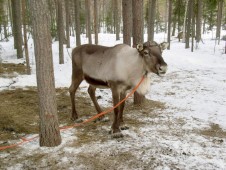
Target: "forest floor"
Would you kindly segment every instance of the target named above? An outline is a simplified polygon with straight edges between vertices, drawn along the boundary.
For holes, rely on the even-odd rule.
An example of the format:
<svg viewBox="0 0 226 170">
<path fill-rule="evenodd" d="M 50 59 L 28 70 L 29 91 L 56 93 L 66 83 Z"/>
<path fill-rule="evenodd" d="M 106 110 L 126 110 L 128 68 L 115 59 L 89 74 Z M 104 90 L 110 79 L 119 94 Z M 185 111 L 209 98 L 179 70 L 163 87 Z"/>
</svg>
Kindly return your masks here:
<svg viewBox="0 0 226 170">
<path fill-rule="evenodd" d="M 175 169 L 184 169 L 185 165 L 180 163 L 180 160 L 195 159 L 197 153 L 204 161 L 205 157 L 209 158 L 226 156 L 225 152 L 221 155 L 208 154 L 214 148 L 220 152 L 226 151 L 225 137 L 226 139 L 226 131 L 216 124 L 211 124 L 208 128 L 202 129 L 189 127 L 189 123 L 199 125 L 205 123 L 198 119 L 195 119 L 190 122 L 186 119 L 173 117 L 173 112 L 181 110 L 175 108 L 171 108 L 162 102 L 150 100 L 146 100 L 142 106 L 134 106 L 132 103 L 132 98 L 129 99 L 125 111 L 125 122 L 131 129 L 123 131 L 124 135 L 123 139 L 111 139 L 109 132 L 112 120 L 112 114 L 109 114 L 110 122 L 93 122 L 81 127 L 74 129 L 70 129 L 62 133 L 63 138 L 68 137 L 72 139 L 59 147 L 44 149 L 31 147 L 29 143 L 22 146 L 6 150 L 4 154 L 1 154 L 1 160 L 0 169 L 85 169 L 160 169 L 164 168 Z M 30 134 L 38 134 L 38 99 L 36 87 L 26 87 L 24 88 L 13 88 L 9 90 L 4 90 L 0 92 L 0 137 L 1 141 L 0 146 L 9 145 L 14 141 L 18 141 L 21 137 L 25 137 Z M 57 105 L 60 125 L 71 125 L 75 122 L 70 121 L 70 100 L 67 88 L 56 88 L 57 96 Z M 84 89 L 80 89 L 78 93 L 77 104 L 81 119 L 86 119 L 94 114 L 94 108 Z M 0 72 L 0 76 L 6 76 L 7 74 L 11 77 L 18 75 L 14 73 L 23 74 L 26 68 L 19 64 L 8 64 L 8 69 Z M 208 162 L 198 165 L 189 165 L 189 168 L 206 169 L 219 168 L 223 167 L 213 161 Z M 169 93 L 165 95 L 176 95 L 173 93 Z M 37 145 L 38 141 L 31 142 Z M 185 145 L 193 146 L 192 149 Z M 122 165 L 124 161 L 126 166 Z M 169 144 L 173 141 L 173 145 Z"/>
</svg>

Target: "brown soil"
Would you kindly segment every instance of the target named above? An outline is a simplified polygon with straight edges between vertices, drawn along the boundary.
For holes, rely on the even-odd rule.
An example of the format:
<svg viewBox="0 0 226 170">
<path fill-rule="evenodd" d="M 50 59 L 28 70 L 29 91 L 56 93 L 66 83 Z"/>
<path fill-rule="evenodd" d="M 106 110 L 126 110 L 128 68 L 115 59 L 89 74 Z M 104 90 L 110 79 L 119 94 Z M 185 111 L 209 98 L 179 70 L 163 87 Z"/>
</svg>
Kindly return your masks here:
<svg viewBox="0 0 226 170">
<path fill-rule="evenodd" d="M 0 94 L 1 98 L 0 99 L 0 136 L 1 140 L 17 139 L 22 136 L 26 134 L 38 133 L 38 125 L 39 117 L 37 89 L 34 87 L 28 87 L 25 89 L 3 90 Z M 59 120 L 60 124 L 69 125 L 73 123 L 70 119 L 70 115 L 71 109 L 70 99 L 67 88 L 56 89 L 57 101 L 57 105 Z M 79 117 L 87 118 L 95 114 L 96 114 L 95 108 L 91 105 L 91 101 L 89 98 L 82 96 L 78 93 L 76 100 L 77 105 L 77 109 L 79 113 Z M 134 106 L 130 103 L 126 106 L 125 113 L 129 112 L 141 110 L 145 115 L 145 113 L 157 108 L 163 109 L 165 105 L 159 102 L 151 101 L 146 100 L 142 107 L 142 110 L 140 106 Z M 126 122 L 129 124 L 134 124 L 139 125 L 139 121 L 132 119 L 127 118 Z M 86 126 L 87 131 L 96 127 L 91 125 Z M 100 125 L 106 122 L 99 122 Z M 109 114 L 110 118 L 112 117 L 112 114 Z"/>
<path fill-rule="evenodd" d="M 16 77 L 18 73 L 19 74 L 23 74 L 22 75 L 27 73 L 26 69 L 26 65 L 22 63 L 21 64 L 7 63 L 1 63 L 0 66 L 0 77 L 6 78 L 5 77 L 9 78 L 9 77 L 13 78 L 11 77 Z"/>
<path fill-rule="evenodd" d="M 204 135 L 208 137 L 215 137 L 222 138 L 226 138 L 226 131 L 225 131 L 221 128 L 220 128 L 218 124 L 211 124 L 210 127 L 201 131 L 200 132 L 201 135 Z"/>
<path fill-rule="evenodd" d="M 38 102 L 37 89 L 33 87 L 28 87 L 30 88 L 23 89 L 7 90 L 0 92 L 0 123 L 0 139 L 3 140 L 14 139 L 18 139 L 22 135 L 34 133 L 38 133 L 38 127 L 39 115 Z M 68 125 L 74 123 L 70 121 L 70 99 L 68 95 L 68 89 L 64 88 L 56 90 L 57 98 L 57 105 L 59 120 L 61 124 Z M 78 104 L 77 105 L 79 110 L 82 114 L 79 116 L 85 115 L 89 116 L 91 113 L 95 113 L 94 108 L 90 106 L 90 103 L 88 103 L 86 98 L 78 96 L 76 100 Z"/>
</svg>

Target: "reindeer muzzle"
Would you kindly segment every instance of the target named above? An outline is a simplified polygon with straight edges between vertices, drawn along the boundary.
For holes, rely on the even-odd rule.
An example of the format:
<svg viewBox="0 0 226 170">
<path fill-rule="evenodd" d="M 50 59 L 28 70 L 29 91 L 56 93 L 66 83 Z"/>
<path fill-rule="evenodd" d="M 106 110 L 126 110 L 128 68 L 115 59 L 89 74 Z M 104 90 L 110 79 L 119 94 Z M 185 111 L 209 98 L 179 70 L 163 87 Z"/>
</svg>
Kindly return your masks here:
<svg viewBox="0 0 226 170">
<path fill-rule="evenodd" d="M 161 66 L 157 67 L 158 75 L 162 75 L 166 73 L 167 71 L 167 65 L 159 65 Z"/>
</svg>

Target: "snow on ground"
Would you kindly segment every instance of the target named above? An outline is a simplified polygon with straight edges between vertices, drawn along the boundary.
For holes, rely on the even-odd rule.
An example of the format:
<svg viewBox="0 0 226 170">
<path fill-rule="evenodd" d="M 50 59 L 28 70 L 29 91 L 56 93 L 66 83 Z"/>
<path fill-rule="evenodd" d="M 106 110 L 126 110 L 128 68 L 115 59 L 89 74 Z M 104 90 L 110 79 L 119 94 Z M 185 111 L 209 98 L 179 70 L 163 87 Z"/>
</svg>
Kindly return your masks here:
<svg viewBox="0 0 226 170">
<path fill-rule="evenodd" d="M 152 81 L 149 93 L 145 96 L 152 100 L 165 103 L 167 109 L 159 109 L 146 114 L 136 110 L 124 116 L 128 118 L 133 118 L 142 123 L 139 127 L 131 126 L 129 130 L 123 131 L 124 139 L 111 139 L 108 132 L 110 123 L 90 131 L 86 137 L 92 139 L 92 142 L 85 142 L 78 136 L 83 130 L 73 129 L 62 132 L 63 143 L 59 146 L 54 148 L 40 148 L 37 140 L 18 147 L 14 150 L 0 152 L 0 169 L 90 169 L 154 169 L 158 170 L 181 169 L 196 169 L 200 170 L 213 169 L 226 170 L 226 92 L 226 54 L 223 53 L 225 42 L 221 42 L 220 45 L 216 45 L 211 33 L 202 36 L 204 44 L 200 43 L 199 48 L 192 53 L 189 49 L 184 49 L 184 44 L 174 39 L 171 44 L 171 50 L 165 50 L 163 56 L 169 67 L 166 75 L 162 78 L 155 75 L 151 76 Z M 54 41 L 53 46 L 54 69 L 55 75 L 56 87 L 69 87 L 71 75 L 71 62 L 70 57 L 71 49 L 65 50 L 65 64 L 61 65 L 58 64 L 58 44 Z M 19 75 L 15 78 L 10 79 L 4 78 L 0 78 L 0 90 L 8 89 L 7 86 L 14 87 L 36 86 L 35 63 L 32 41 L 29 40 L 30 59 L 32 67 L 32 75 Z M 16 59 L 12 40 L 9 42 L 0 42 L 3 49 L 1 56 L 3 62 L 16 63 L 25 61 Z M 115 42 L 115 35 L 104 34 L 100 34 L 99 44 L 111 46 L 122 42 L 122 40 Z M 111 101 L 110 91 L 99 91 L 97 95 L 102 95 L 102 105 L 108 106 L 112 104 L 103 101 Z M 155 36 L 157 42 L 163 41 L 165 36 L 162 33 Z M 81 90 L 86 91 L 87 84 L 83 82 Z M 82 43 L 86 43 L 87 39 L 82 35 Z M 71 44 L 75 44 L 74 38 L 71 38 Z M 213 130 L 217 132 L 212 134 Z"/>
</svg>

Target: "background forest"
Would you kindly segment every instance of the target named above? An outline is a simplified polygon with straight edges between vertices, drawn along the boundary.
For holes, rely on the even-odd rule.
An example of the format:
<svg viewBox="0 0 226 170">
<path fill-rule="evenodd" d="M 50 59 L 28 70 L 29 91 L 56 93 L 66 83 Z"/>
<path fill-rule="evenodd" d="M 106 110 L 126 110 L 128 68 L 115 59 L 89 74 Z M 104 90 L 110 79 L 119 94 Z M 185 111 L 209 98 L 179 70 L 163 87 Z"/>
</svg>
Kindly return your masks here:
<svg viewBox="0 0 226 170">
<path fill-rule="evenodd" d="M 133 30 L 133 19 L 133 15 L 136 10 L 140 11 L 142 15 L 140 24 L 135 24 L 137 28 L 141 26 L 141 32 L 148 34 L 148 40 L 154 40 L 154 33 L 164 32 L 169 34 L 167 41 L 170 42 L 170 36 L 177 36 L 181 31 L 185 32 L 186 44 L 186 48 L 189 48 L 189 41 L 190 36 L 195 37 L 198 43 L 201 39 L 201 35 L 209 31 L 216 30 L 216 34 L 212 37 L 220 39 L 220 33 L 221 27 L 225 29 L 226 20 L 225 9 L 225 4 L 223 0 L 168 0 L 170 1 L 162 0 L 143 0 L 137 1 L 141 4 L 140 8 L 132 8 L 132 0 L 111 0 L 107 1 L 103 0 L 66 0 L 62 1 L 58 0 L 48 0 L 48 6 L 50 18 L 50 29 L 53 42 L 54 41 L 60 41 L 60 46 L 66 43 L 68 49 L 71 45 L 69 40 L 69 36 L 76 36 L 76 46 L 81 45 L 81 39 L 79 35 L 84 34 L 89 39 L 89 43 L 93 43 L 98 44 L 98 33 L 109 33 L 116 34 L 116 40 L 119 40 L 120 34 L 127 36 L 135 36 L 130 33 L 136 34 Z M 1 41 L 7 41 L 8 37 L 13 36 L 15 41 L 14 45 L 17 50 L 18 59 L 19 58 L 23 57 L 22 48 L 26 48 L 26 40 L 32 36 L 32 17 L 30 3 L 33 1 L 25 0 L 1 0 L 0 5 L 0 37 Z M 95 35 L 94 43 L 92 41 L 91 34 Z M 125 37 L 124 43 L 131 43 Z M 63 53 L 61 49 L 60 56 Z"/>
</svg>

